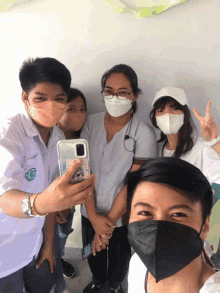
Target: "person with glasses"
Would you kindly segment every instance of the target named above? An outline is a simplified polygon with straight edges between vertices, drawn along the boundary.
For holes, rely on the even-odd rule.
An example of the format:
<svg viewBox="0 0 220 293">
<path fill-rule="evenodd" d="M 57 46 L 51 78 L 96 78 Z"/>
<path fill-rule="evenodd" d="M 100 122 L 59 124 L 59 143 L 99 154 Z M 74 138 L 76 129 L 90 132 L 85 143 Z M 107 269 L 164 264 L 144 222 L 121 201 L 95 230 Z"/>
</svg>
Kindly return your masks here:
<svg viewBox="0 0 220 293">
<path fill-rule="evenodd" d="M 138 80 L 135 72 L 131 67 L 121 64 L 113 67 L 104 74 L 101 81 L 102 92 L 107 112 L 99 113 L 89 116 L 82 130 L 81 137 L 88 140 L 90 147 L 90 162 L 91 172 L 96 175 L 96 183 L 94 197 L 89 200 L 82 207 L 82 228 L 83 246 L 85 247 L 93 241 L 93 255 L 88 256 L 88 262 L 93 276 L 91 281 L 83 292 L 98 292 L 108 280 L 112 292 L 122 292 L 121 283 L 125 277 L 127 272 L 131 255 L 130 246 L 127 239 L 127 225 L 123 226 L 122 217 L 126 211 L 126 188 L 123 188 L 123 182 L 126 175 L 129 171 L 137 170 L 147 157 L 157 157 L 157 149 L 155 133 L 153 129 L 144 122 L 139 120 L 136 114 L 137 104 L 138 97 L 141 91 L 138 87 Z"/>
</svg>

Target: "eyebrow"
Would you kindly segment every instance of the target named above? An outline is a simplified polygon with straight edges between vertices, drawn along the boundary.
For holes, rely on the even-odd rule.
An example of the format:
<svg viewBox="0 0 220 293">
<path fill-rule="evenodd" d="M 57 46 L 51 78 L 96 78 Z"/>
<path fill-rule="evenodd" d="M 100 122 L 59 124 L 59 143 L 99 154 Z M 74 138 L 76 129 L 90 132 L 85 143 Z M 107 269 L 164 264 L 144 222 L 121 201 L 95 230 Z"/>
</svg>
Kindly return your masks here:
<svg viewBox="0 0 220 293">
<path fill-rule="evenodd" d="M 119 88 L 119 90 L 124 89 L 129 89 L 125 87 L 121 87 L 123 88 Z M 112 87 L 108 86 L 104 87 L 106 88 L 113 89 Z"/>
<path fill-rule="evenodd" d="M 190 206 L 183 204 L 181 205 L 177 205 L 173 206 L 168 209 L 169 210 L 177 209 L 178 208 L 188 210 L 192 212 L 193 212 L 193 210 Z M 134 207 L 135 208 L 140 206 L 144 207 L 147 207 L 155 210 L 155 208 L 151 205 L 147 203 L 143 202 L 139 202 L 135 204 Z"/>
<path fill-rule="evenodd" d="M 35 92 L 36 95 L 40 95 L 47 96 L 47 94 L 40 92 Z M 67 95 L 63 93 L 58 95 L 55 97 L 63 96 L 67 96 Z"/>
</svg>

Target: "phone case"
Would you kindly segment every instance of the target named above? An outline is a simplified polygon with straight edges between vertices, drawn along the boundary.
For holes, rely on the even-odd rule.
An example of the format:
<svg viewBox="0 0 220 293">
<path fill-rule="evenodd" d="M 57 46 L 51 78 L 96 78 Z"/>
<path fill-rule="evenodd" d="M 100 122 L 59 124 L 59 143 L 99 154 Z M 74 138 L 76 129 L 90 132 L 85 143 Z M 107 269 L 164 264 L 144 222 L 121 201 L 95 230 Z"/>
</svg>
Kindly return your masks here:
<svg viewBox="0 0 220 293">
<path fill-rule="evenodd" d="M 82 181 L 88 178 L 90 174 L 89 157 L 89 148 L 87 140 L 83 139 L 69 139 L 67 140 L 62 140 L 57 143 L 58 161 L 59 162 L 60 176 L 63 176 L 67 169 L 67 166 L 74 160 L 79 158 L 82 160 L 82 164 L 73 176 L 71 183 L 77 183 Z M 79 143 L 80 144 L 84 145 L 84 155 L 82 156 L 77 156 L 77 152 L 76 147 Z"/>
<path fill-rule="evenodd" d="M 84 260 L 92 254 L 92 250 L 93 242 L 94 241 L 90 242 L 87 246 L 83 248 L 81 252 L 82 252 L 82 259 Z"/>
</svg>

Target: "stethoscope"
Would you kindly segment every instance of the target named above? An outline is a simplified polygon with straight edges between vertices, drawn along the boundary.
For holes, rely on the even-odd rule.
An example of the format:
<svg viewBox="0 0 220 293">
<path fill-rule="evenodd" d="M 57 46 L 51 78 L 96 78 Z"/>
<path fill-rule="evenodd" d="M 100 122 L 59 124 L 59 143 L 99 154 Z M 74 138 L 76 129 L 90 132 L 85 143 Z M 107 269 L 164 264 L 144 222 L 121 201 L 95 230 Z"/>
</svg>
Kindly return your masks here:
<svg viewBox="0 0 220 293">
<path fill-rule="evenodd" d="M 133 116 L 134 114 L 132 109 L 132 116 L 130 120 L 125 134 L 124 138 L 123 142 L 124 140 L 124 148 L 129 152 L 133 152 L 135 155 L 136 145 L 136 140 L 132 137 L 130 135 L 131 128 L 133 119 Z M 134 146 L 132 151 L 131 151 L 126 148 L 125 141 L 129 139 L 132 139 L 134 143 Z"/>
</svg>

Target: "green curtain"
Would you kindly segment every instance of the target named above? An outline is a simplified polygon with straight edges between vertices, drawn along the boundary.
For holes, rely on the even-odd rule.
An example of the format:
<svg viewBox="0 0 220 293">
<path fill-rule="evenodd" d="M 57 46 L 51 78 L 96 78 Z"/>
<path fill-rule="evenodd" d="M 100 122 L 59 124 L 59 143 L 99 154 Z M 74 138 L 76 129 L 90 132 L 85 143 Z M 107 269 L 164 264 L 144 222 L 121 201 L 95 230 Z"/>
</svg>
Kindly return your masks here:
<svg viewBox="0 0 220 293">
<path fill-rule="evenodd" d="M 156 15 L 162 12 L 175 5 L 186 2 L 184 1 L 186 0 L 137 0 L 136 2 L 138 5 L 138 7 L 131 7 L 127 5 L 125 5 L 122 1 L 118 0 L 104 0 L 107 5 L 116 13 L 129 12 L 133 12 L 137 18 L 141 18 Z"/>
</svg>

